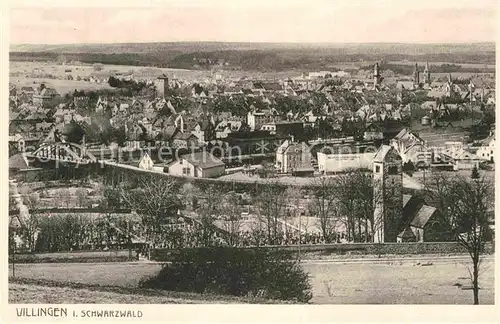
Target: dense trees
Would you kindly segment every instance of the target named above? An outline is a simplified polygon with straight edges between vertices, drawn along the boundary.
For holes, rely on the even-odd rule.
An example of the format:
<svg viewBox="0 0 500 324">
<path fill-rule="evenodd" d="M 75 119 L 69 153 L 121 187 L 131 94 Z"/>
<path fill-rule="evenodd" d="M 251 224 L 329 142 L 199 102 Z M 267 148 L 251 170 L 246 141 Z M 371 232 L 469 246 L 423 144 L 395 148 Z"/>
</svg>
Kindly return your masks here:
<svg viewBox="0 0 500 324">
<path fill-rule="evenodd" d="M 448 47 L 444 50 L 440 48 L 404 48 L 411 45 L 404 45 L 388 48 L 381 47 L 377 49 L 360 46 L 356 48 L 312 48 L 271 48 L 261 45 L 260 50 L 252 49 L 242 49 L 238 46 L 229 45 L 221 50 L 214 48 L 212 44 L 206 46 L 212 50 L 199 51 L 197 46 L 183 44 L 180 49 L 176 49 L 170 44 L 140 44 L 141 48 L 136 48 L 133 53 L 127 52 L 122 47 L 113 49 L 111 53 L 96 53 L 96 49 L 91 53 L 85 53 L 86 49 L 82 48 L 81 53 L 33 52 L 10 52 L 10 59 L 14 61 L 57 61 L 60 55 L 64 55 L 66 61 L 79 61 L 85 63 L 96 63 L 121 65 L 147 66 L 196 69 L 206 69 L 227 64 L 231 67 L 247 70 L 272 71 L 299 69 L 326 69 L 335 70 L 330 65 L 343 62 L 373 61 L 374 50 L 378 56 L 385 58 L 388 62 L 407 60 L 411 62 L 417 61 L 470 63 L 495 64 L 495 53 L 494 48 L 484 47 L 479 49 L 475 46 L 473 50 L 466 45 L 459 47 L 455 47 L 453 53 Z M 413 65 L 383 64 L 386 68 L 399 73 L 411 75 L 413 69 Z M 431 72 L 453 72 L 457 71 L 455 64 L 444 64 L 439 66 L 431 65 Z M 462 68 L 457 72 L 484 72 L 489 70 L 482 68 Z"/>
<path fill-rule="evenodd" d="M 146 87 L 146 83 L 142 81 L 128 80 L 121 79 L 110 76 L 108 80 L 108 83 L 111 87 L 116 88 L 123 88 L 128 89 L 134 92 L 138 92 L 145 88 Z"/>
</svg>

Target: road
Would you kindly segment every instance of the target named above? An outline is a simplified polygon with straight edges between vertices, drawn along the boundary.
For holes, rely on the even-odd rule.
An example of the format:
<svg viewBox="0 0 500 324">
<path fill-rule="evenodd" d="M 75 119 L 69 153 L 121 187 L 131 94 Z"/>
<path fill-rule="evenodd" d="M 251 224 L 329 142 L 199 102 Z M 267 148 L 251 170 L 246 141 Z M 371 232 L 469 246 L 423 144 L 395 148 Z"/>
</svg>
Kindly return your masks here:
<svg viewBox="0 0 500 324">
<path fill-rule="evenodd" d="M 465 256 L 446 257 L 432 256 L 421 256 L 423 257 L 396 258 L 333 260 L 304 260 L 301 264 L 310 275 L 313 295 L 312 303 L 321 304 L 472 304 L 472 291 L 462 289 L 470 285 L 467 268 L 471 261 Z M 151 262 L 125 262 L 121 263 L 107 263 L 93 264 L 77 263 L 55 264 L 16 264 L 16 277 L 39 279 L 132 287 L 137 286 L 140 279 L 154 275 L 161 267 L 161 263 Z M 481 268 L 480 279 L 480 304 L 494 304 L 494 261 L 492 257 L 486 257 Z"/>
</svg>

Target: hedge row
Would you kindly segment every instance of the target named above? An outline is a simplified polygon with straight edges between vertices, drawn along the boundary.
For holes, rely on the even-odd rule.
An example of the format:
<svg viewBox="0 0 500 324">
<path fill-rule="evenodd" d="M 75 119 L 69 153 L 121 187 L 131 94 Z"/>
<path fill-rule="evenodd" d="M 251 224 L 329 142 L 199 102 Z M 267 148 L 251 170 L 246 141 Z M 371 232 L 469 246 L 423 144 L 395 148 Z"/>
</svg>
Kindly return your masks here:
<svg viewBox="0 0 500 324">
<path fill-rule="evenodd" d="M 457 242 L 426 242 L 422 243 L 385 243 L 381 244 L 367 243 L 326 244 L 276 246 L 271 246 L 256 248 L 243 248 L 248 250 L 257 249 L 262 249 L 272 251 L 285 251 L 290 253 L 296 255 L 300 252 L 301 257 L 307 259 L 309 255 L 318 255 L 324 257 L 349 254 L 360 255 L 410 255 L 433 254 L 460 254 L 467 253 L 466 249 Z M 171 261 L 175 259 L 177 251 L 172 249 L 153 249 L 151 252 L 151 259 L 158 261 Z M 488 254 L 493 253 L 493 248 L 491 243 L 485 244 L 483 253 Z"/>
<path fill-rule="evenodd" d="M 36 263 L 93 263 L 116 262 L 125 262 L 130 261 L 129 257 L 124 255 L 116 256 L 97 256 L 87 257 L 83 256 L 75 257 L 67 256 L 69 257 L 40 257 L 35 254 L 31 255 L 27 254 L 25 255 L 16 255 L 14 259 L 9 255 L 9 263 L 23 264 Z"/>
</svg>

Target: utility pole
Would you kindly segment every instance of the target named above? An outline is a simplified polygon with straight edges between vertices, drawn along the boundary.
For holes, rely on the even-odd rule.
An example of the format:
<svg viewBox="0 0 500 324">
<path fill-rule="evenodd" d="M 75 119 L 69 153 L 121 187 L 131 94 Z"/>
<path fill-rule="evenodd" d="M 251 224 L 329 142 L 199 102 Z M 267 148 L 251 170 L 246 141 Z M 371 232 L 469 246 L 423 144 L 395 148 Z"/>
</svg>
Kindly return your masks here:
<svg viewBox="0 0 500 324">
<path fill-rule="evenodd" d="M 301 239 L 302 235 L 301 228 L 301 215 L 299 212 L 299 233 L 298 250 L 298 257 L 300 261 L 301 253 Z"/>
<path fill-rule="evenodd" d="M 13 235 L 11 243 L 12 249 L 12 275 L 14 279 L 15 277 L 15 262 L 16 246 L 15 235 L 16 235 L 15 231 L 13 231 Z"/>
<path fill-rule="evenodd" d="M 129 261 L 133 260 L 132 259 L 132 243 L 131 236 L 130 225 L 130 221 L 131 220 L 127 219 L 127 234 L 128 238 L 129 256 Z"/>
</svg>

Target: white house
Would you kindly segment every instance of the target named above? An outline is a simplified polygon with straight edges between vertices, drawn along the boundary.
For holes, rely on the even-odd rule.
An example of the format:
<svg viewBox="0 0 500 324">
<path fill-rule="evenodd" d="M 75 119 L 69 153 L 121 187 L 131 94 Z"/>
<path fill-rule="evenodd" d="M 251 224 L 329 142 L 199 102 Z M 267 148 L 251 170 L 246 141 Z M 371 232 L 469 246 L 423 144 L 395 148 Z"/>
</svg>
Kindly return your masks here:
<svg viewBox="0 0 500 324">
<path fill-rule="evenodd" d="M 482 160 L 478 156 L 471 153 L 467 151 L 462 147 L 450 147 L 441 153 L 446 159 L 453 162 L 454 170 L 470 170 L 474 168 L 474 166 L 478 167 L 478 165 Z"/>
<path fill-rule="evenodd" d="M 314 172 L 314 170 L 311 162 L 312 158 L 310 148 L 305 142 L 299 143 L 294 143 L 286 139 L 281 146 L 277 149 L 276 156 L 276 166 L 280 172 L 285 173 L 305 173 L 310 174 Z"/>
<path fill-rule="evenodd" d="M 481 147 L 477 150 L 476 154 L 479 158 L 483 160 L 487 160 L 494 163 L 495 138 L 494 136 L 491 136 L 486 139 Z"/>
<path fill-rule="evenodd" d="M 400 155 L 402 159 L 403 163 L 411 161 L 414 165 L 429 166 L 432 161 L 432 151 L 427 148 L 426 142 L 415 133 L 406 128 L 404 128 L 390 141 L 390 145 L 395 148 Z"/>
<path fill-rule="evenodd" d="M 318 168 L 321 173 L 327 174 L 339 172 L 342 172 L 349 169 L 372 169 L 373 159 L 375 153 L 350 153 L 348 152 L 344 153 L 338 152 L 340 153 L 327 154 L 322 152 L 318 152 L 317 155 Z"/>
<path fill-rule="evenodd" d="M 174 175 L 201 178 L 213 178 L 221 176 L 225 174 L 225 164 L 219 159 L 207 152 L 197 152 L 182 156 L 168 167 L 168 173 Z"/>
</svg>

